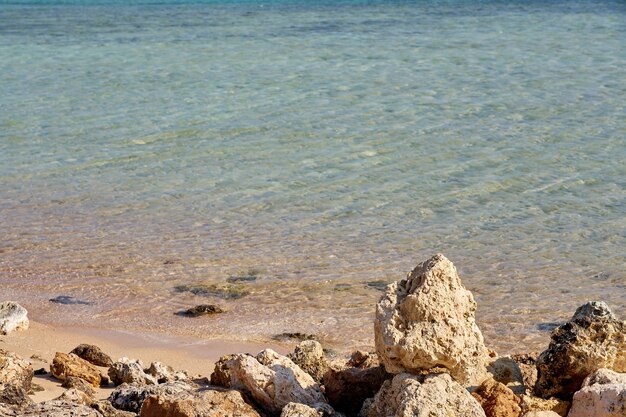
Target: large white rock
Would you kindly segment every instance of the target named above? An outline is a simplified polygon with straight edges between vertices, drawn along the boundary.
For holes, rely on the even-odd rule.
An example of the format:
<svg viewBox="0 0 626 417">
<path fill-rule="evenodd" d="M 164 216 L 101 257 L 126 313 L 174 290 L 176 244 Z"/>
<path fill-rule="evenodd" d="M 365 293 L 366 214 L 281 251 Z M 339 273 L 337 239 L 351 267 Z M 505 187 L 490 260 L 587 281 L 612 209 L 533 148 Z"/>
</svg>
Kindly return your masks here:
<svg viewBox="0 0 626 417">
<path fill-rule="evenodd" d="M 575 393 L 573 399 L 571 408 L 568 417 L 622 417 L 626 416 L 626 384 L 598 384 L 585 387 Z"/>
<path fill-rule="evenodd" d="M 269 413 L 278 415 L 287 404 L 291 402 L 304 404 L 316 408 L 317 403 L 325 403 L 326 400 L 320 389 L 320 385 L 314 381 L 312 377 L 305 372 L 288 358 L 277 353 L 270 349 L 266 349 L 254 357 L 247 355 L 235 355 L 222 364 L 230 376 L 230 387 L 242 391 L 256 402 Z"/>
<path fill-rule="evenodd" d="M 601 368 L 590 374 L 583 382 L 582 387 L 585 387 L 593 385 L 614 384 L 621 384 L 626 385 L 626 373 L 619 373 L 605 368 Z"/>
<path fill-rule="evenodd" d="M 448 374 L 428 375 L 424 382 L 420 384 L 418 376 L 402 373 L 385 382 L 372 401 L 366 401 L 358 417 L 422 417 L 443 416 L 485 417 L 485 413 L 478 402 L 471 396 L 467 390 L 457 383 Z"/>
<path fill-rule="evenodd" d="M 0 304 L 0 334 L 7 335 L 13 331 L 29 329 L 29 321 L 27 317 L 28 312 L 23 306 L 11 301 L 7 301 Z"/>
<path fill-rule="evenodd" d="M 437 367 L 446 367 L 454 379 L 465 386 L 477 386 L 487 378 L 486 365 L 490 358 L 481 333 L 475 321 L 476 304 L 471 293 L 462 284 L 454 265 L 443 254 L 438 254 L 417 266 L 404 280 L 390 284 L 385 294 L 377 304 L 375 324 L 375 337 L 376 349 L 381 362 L 388 372 L 396 374 L 401 372 L 427 370 Z"/>
</svg>

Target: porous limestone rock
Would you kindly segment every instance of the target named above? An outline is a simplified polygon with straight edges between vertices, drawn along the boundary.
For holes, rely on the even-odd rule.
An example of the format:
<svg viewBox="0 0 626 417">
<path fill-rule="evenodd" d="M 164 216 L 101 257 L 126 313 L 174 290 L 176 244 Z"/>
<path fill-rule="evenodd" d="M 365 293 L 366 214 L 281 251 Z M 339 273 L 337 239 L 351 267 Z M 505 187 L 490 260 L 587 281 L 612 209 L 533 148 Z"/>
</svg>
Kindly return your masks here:
<svg viewBox="0 0 626 417">
<path fill-rule="evenodd" d="M 132 385 L 157 385 L 158 381 L 154 376 L 147 374 L 144 370 L 143 363 L 139 360 L 134 360 L 126 357 L 123 357 L 109 367 L 108 375 L 112 382 L 117 386 L 126 383 Z"/>
<path fill-rule="evenodd" d="M 94 402 L 94 398 L 83 391 L 75 388 L 70 388 L 65 391 L 58 397 L 55 399 L 57 400 L 90 406 Z"/>
<path fill-rule="evenodd" d="M 18 386 L 28 393 L 31 389 L 31 385 L 34 372 L 32 367 L 29 362 L 28 362 L 15 353 L 0 349 L 0 384 L 8 384 Z"/>
<path fill-rule="evenodd" d="M 145 399 L 152 395 L 183 395 L 194 390 L 197 386 L 181 381 L 156 385 L 145 385 L 141 386 L 124 383 L 120 385 L 112 392 L 108 398 L 109 402 L 117 409 L 137 413 L 138 414 Z"/>
<path fill-rule="evenodd" d="M 374 399 L 365 403 L 358 417 L 420 417 L 443 416 L 485 417 L 485 413 L 478 402 L 470 395 L 468 391 L 456 382 L 447 374 L 437 374 L 427 376 L 422 384 L 418 381 L 420 377 L 406 373 L 396 375 L 392 380 L 386 381 Z"/>
<path fill-rule="evenodd" d="M 42 402 L 28 409 L 22 414 L 17 414 L 18 416 L 25 417 L 103 417 L 100 413 L 89 406 L 64 400 L 52 400 L 50 401 Z"/>
<path fill-rule="evenodd" d="M 91 407 L 95 410 L 99 412 L 103 417 L 137 417 L 137 414 L 132 412 L 115 409 L 112 404 L 107 400 L 100 400 L 92 403 Z"/>
<path fill-rule="evenodd" d="M 28 312 L 23 306 L 11 301 L 7 301 L 0 304 L 0 334 L 7 335 L 13 331 L 24 330 L 28 329 L 29 325 L 29 321 L 27 317 Z"/>
<path fill-rule="evenodd" d="M 197 392 L 188 392 L 176 394 L 162 393 L 150 395 L 144 401 L 140 411 L 140 417 L 222 417 L 226 416 L 231 417 L 260 417 L 258 413 L 249 405 L 243 399 L 241 395 L 238 391 L 231 390 L 227 391 L 204 390 Z"/>
<path fill-rule="evenodd" d="M 516 395 L 521 395 L 525 393 L 524 379 L 523 374 L 517 362 L 510 356 L 504 356 L 502 357 L 498 357 L 488 364 L 487 369 L 492 376 L 494 380 L 503 384 L 513 391 Z"/>
<path fill-rule="evenodd" d="M 95 366 L 73 354 L 68 354 L 60 352 L 57 352 L 50 366 L 50 371 L 54 377 L 60 380 L 65 380 L 66 378 L 71 376 L 83 379 L 95 387 L 99 387 L 101 382 L 100 372 Z"/>
<path fill-rule="evenodd" d="M 525 417 L 559 417 L 561 416 L 553 411 L 532 411 L 530 412 L 526 413 L 522 416 Z"/>
<path fill-rule="evenodd" d="M 228 362 L 234 359 L 236 359 L 241 355 L 231 354 L 221 356 L 214 366 L 214 369 L 211 375 L 210 380 L 211 384 L 217 386 L 228 388 L 232 387 L 231 386 L 231 377 L 230 372 L 228 366 Z"/>
<path fill-rule="evenodd" d="M 222 364 L 222 374 L 230 374 L 230 382 L 229 387 L 242 391 L 270 414 L 279 414 L 284 406 L 291 402 L 296 402 L 311 406 L 321 402 L 326 402 L 319 385 L 310 375 L 305 372 L 288 358 L 277 353 L 270 349 L 266 349 L 254 357 L 247 355 L 236 355 Z"/>
<path fill-rule="evenodd" d="M 524 390 L 521 394 L 529 394 L 534 392 L 534 388 L 536 384 L 537 378 L 536 357 L 539 355 L 536 353 L 530 353 L 528 354 L 516 354 L 511 356 L 516 363 L 520 370 L 522 377 L 522 382 Z"/>
<path fill-rule="evenodd" d="M 159 383 L 171 382 L 180 380 L 183 381 L 189 380 L 188 376 L 185 372 L 181 371 L 175 371 L 171 366 L 165 365 L 160 362 L 152 362 L 149 368 L 144 371 L 148 374 L 152 376 Z"/>
<path fill-rule="evenodd" d="M 0 403 L 12 406 L 20 409 L 28 407 L 34 405 L 34 402 L 28 397 L 28 393 L 21 387 L 17 385 L 9 384 L 0 384 Z"/>
<path fill-rule="evenodd" d="M 303 404 L 295 403 L 288 403 L 283 409 L 279 417 L 322 417 L 323 413 L 319 412 L 316 409 Z"/>
<path fill-rule="evenodd" d="M 622 417 L 626 416 L 626 384 L 595 384 L 583 388 L 574 394 L 572 402 L 572 406 L 567 417 Z"/>
<path fill-rule="evenodd" d="M 621 384 L 626 385 L 626 373 L 621 373 L 615 372 L 609 369 L 602 368 L 597 370 L 589 375 L 583 382 L 582 387 L 593 385 L 614 384 Z"/>
<path fill-rule="evenodd" d="M 313 377 L 316 382 L 320 383 L 328 367 L 328 363 L 324 355 L 322 346 L 318 341 L 312 340 L 305 340 L 300 343 L 288 357 L 303 370 Z"/>
<path fill-rule="evenodd" d="M 96 366 L 106 367 L 110 367 L 113 363 L 112 359 L 97 346 L 88 344 L 81 344 L 70 352 Z"/>
<path fill-rule="evenodd" d="M 580 388 L 585 378 L 597 369 L 606 368 L 619 372 L 626 372 L 626 321 L 618 320 L 604 302 L 589 302 L 578 308 L 570 321 L 560 326 L 553 331 L 548 349 L 541 353 L 537 359 L 538 379 L 534 391 L 543 398 L 553 396 L 568 399 Z"/>
<path fill-rule="evenodd" d="M 520 398 L 513 393 L 514 392 L 502 383 L 489 378 L 481 384 L 472 394 L 472 395 L 481 405 L 487 417 L 519 417 L 522 413 L 521 402 Z"/>
<path fill-rule="evenodd" d="M 538 412 L 543 411 L 551 411 L 563 417 L 566 416 L 571 404 L 569 401 L 564 400 L 553 397 L 546 399 L 529 395 L 521 395 L 522 407 L 525 413 L 536 411 Z"/>
<path fill-rule="evenodd" d="M 483 337 L 475 321 L 476 304 L 471 293 L 462 284 L 454 265 L 443 254 L 437 254 L 416 267 L 404 280 L 390 284 L 385 294 L 377 304 L 375 324 L 375 340 L 378 356 L 388 372 L 395 374 L 406 371 L 428 370 L 437 367 L 446 367 L 454 379 L 465 386 L 476 386 L 487 378 L 486 365 L 489 359 L 488 352 L 484 344 Z"/>
<path fill-rule="evenodd" d="M 337 410 L 345 413 L 349 415 L 354 415 L 358 413 L 366 399 L 374 396 L 379 390 L 388 375 L 385 371 L 384 367 L 378 365 L 377 361 L 362 360 L 360 356 L 357 361 L 350 360 L 347 364 L 342 360 L 333 361 L 323 377 L 325 392 L 330 404 Z M 360 367 L 352 366 L 353 363 L 359 363 Z"/>
</svg>

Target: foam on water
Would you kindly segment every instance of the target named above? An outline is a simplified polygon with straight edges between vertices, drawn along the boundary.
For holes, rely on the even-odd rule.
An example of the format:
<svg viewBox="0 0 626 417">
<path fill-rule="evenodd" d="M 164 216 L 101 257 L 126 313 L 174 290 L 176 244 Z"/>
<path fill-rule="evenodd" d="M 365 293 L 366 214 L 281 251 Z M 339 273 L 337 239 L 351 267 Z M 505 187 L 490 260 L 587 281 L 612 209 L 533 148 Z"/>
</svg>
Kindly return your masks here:
<svg viewBox="0 0 626 417">
<path fill-rule="evenodd" d="M 440 251 L 454 261 L 479 304 L 478 319 L 489 344 L 503 350 L 537 349 L 545 344 L 547 324 L 565 320 L 584 301 L 600 298 L 625 317 L 626 171 L 626 6 L 618 1 L 518 2 L 215 2 L 152 4 L 83 2 L 21 5 L 0 3 L 0 297 L 21 300 L 38 320 L 208 336 L 263 338 L 286 331 L 313 332 L 342 347 L 371 345 L 373 307 L 384 283 L 402 278 L 415 264 Z M 218 302 L 229 312 L 209 319 L 193 320 L 173 315 L 177 311 L 204 302 Z M 92 304 L 59 305 L 46 300 L 66 294 Z M 188 285 L 210 286 L 210 293 L 175 291 Z M 256 279 L 236 281 L 227 278 L 245 275 Z"/>
</svg>

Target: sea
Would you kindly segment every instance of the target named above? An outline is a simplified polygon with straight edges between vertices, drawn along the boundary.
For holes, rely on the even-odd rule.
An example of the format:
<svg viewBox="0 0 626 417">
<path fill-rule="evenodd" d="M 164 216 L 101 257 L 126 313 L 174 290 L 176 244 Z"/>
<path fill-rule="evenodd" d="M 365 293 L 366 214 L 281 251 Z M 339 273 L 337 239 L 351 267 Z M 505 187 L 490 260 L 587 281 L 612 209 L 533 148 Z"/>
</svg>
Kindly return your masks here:
<svg viewBox="0 0 626 417">
<path fill-rule="evenodd" d="M 86 327 L 213 339 L 268 341 L 284 332 L 314 335 L 335 350 L 372 347 L 375 305 L 388 283 L 402 279 L 416 265 L 438 252 L 455 263 L 463 282 L 478 303 L 476 318 L 488 345 L 502 353 L 544 349 L 552 331 L 586 301 L 603 299 L 617 315 L 626 320 L 626 3 L 622 0 L 440 0 L 391 1 L 373 0 L 0 0 L 0 300 L 19 301 L 36 321 L 64 327 Z M 185 317 L 179 313 L 198 304 L 217 304 L 225 313 L 198 318 Z"/>
</svg>

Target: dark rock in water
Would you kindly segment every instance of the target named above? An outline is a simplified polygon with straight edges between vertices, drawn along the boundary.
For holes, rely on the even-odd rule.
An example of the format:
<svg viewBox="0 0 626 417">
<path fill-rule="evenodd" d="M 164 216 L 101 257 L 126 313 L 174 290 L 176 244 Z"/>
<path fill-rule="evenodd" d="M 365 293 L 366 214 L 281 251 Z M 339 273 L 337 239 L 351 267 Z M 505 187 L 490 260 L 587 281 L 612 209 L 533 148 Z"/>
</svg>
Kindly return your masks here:
<svg viewBox="0 0 626 417">
<path fill-rule="evenodd" d="M 351 289 L 353 285 L 344 283 L 338 283 L 340 284 L 336 284 L 334 288 L 335 291 L 347 291 Z"/>
<path fill-rule="evenodd" d="M 227 278 L 227 282 L 231 283 L 242 282 L 253 282 L 257 280 L 259 276 L 259 271 L 258 271 L 254 269 L 251 269 L 244 273 L 240 273 L 236 275 L 232 275 Z"/>
<path fill-rule="evenodd" d="M 80 300 L 70 296 L 61 295 L 51 299 L 49 299 L 49 301 L 60 304 L 69 305 L 89 305 L 94 304 L 91 302 Z"/>
<path fill-rule="evenodd" d="M 229 284 L 225 285 L 209 284 L 190 284 L 188 285 L 179 285 L 174 287 L 173 290 L 178 293 L 189 292 L 195 295 L 204 296 L 212 296 L 225 299 L 239 299 L 249 294 L 249 291 L 240 285 Z"/>
<path fill-rule="evenodd" d="M 382 291 L 385 291 L 388 284 L 388 283 L 382 280 L 372 280 L 374 281 L 369 281 L 365 282 L 366 287 L 371 288 Z"/>
<path fill-rule="evenodd" d="M 537 329 L 541 331 L 551 331 L 560 326 L 563 323 L 555 322 L 545 322 L 543 323 L 538 323 L 536 326 Z"/>
<path fill-rule="evenodd" d="M 223 310 L 215 305 L 206 304 L 202 305 L 199 305 L 190 309 L 174 313 L 181 316 L 190 317 L 197 317 L 205 315 L 210 315 L 214 314 L 223 313 Z"/>
<path fill-rule="evenodd" d="M 317 336 L 309 334 L 297 332 L 285 332 L 272 336 L 272 339 L 278 341 L 291 341 L 296 340 L 300 341 L 311 340 L 318 340 Z"/>
<path fill-rule="evenodd" d="M 86 344 L 81 344 L 75 348 L 70 352 L 75 354 L 79 357 L 89 362 L 94 365 L 104 367 L 110 367 L 113 363 L 112 359 L 106 354 L 98 347 L 94 345 Z"/>
</svg>

